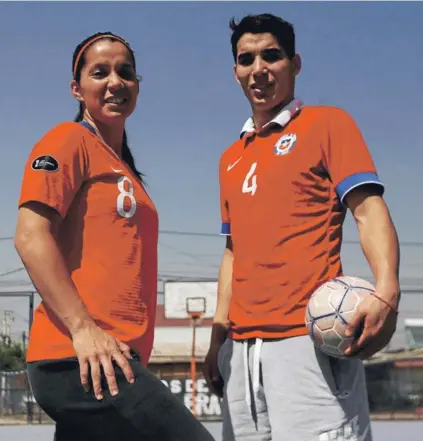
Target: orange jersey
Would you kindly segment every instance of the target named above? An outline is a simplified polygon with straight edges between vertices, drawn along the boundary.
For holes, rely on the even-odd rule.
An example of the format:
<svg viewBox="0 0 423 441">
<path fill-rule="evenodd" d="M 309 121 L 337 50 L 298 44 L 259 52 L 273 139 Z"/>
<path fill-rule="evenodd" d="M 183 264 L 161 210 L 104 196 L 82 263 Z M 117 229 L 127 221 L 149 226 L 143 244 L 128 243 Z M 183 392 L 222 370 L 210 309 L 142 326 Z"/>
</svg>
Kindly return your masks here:
<svg viewBox="0 0 423 441">
<path fill-rule="evenodd" d="M 354 121 L 346 112 L 334 107 L 305 107 L 295 99 L 267 126 L 256 132 L 250 122 L 246 124 L 244 135 L 223 153 L 220 163 L 220 182 L 222 234 L 231 235 L 234 256 L 232 288 L 229 316 L 232 337 L 236 339 L 251 338 L 281 338 L 306 334 L 305 309 L 310 295 L 322 283 L 328 279 L 342 274 L 341 257 L 342 226 L 346 213 L 346 207 L 343 203 L 345 195 L 353 188 L 368 183 L 373 183 L 383 189 L 370 154 L 361 134 Z"/>
<path fill-rule="evenodd" d="M 126 164 L 86 126 L 73 122 L 65 122 L 53 128 L 34 147 L 25 168 L 19 205 L 32 201 L 40 202 L 56 210 L 61 216 L 62 220 L 58 242 L 71 277 L 86 307 L 98 326 L 129 345 L 141 355 L 145 364 L 152 350 L 157 292 L 157 263 L 158 217 L 155 207 L 140 181 Z M 43 301 L 35 311 L 26 360 L 54 359 L 75 356 L 73 345 L 68 331 Z"/>
</svg>

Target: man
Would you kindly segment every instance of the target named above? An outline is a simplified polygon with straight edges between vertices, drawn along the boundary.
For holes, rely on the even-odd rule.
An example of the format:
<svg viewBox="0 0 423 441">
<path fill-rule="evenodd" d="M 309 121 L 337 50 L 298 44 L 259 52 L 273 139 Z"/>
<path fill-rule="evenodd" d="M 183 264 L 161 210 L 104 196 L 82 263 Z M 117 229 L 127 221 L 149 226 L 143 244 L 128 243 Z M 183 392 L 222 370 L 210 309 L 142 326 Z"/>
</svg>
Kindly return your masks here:
<svg viewBox="0 0 423 441">
<path fill-rule="evenodd" d="M 212 390 L 223 398 L 223 440 L 278 441 L 372 440 L 364 371 L 361 359 L 369 357 L 386 345 L 395 331 L 399 293 L 398 269 L 399 255 L 397 235 L 383 198 L 383 187 L 361 133 L 350 116 L 341 109 L 325 106 L 305 106 L 295 95 L 295 80 L 301 69 L 301 60 L 295 49 L 295 34 L 291 24 L 270 14 L 244 17 L 238 24 L 231 22 L 235 77 L 251 105 L 252 115 L 242 129 L 240 138 L 223 153 L 220 163 L 220 180 L 222 232 L 227 238 L 219 275 L 218 299 L 209 351 L 206 359 L 204 373 Z M 314 347 L 304 325 L 305 308 L 312 292 L 328 279 L 342 274 L 340 254 L 343 222 L 348 208 L 357 224 L 362 247 L 376 280 L 376 296 L 368 296 L 349 325 L 351 334 L 363 324 L 361 336 L 346 351 L 347 359 L 330 358 Z"/>
</svg>

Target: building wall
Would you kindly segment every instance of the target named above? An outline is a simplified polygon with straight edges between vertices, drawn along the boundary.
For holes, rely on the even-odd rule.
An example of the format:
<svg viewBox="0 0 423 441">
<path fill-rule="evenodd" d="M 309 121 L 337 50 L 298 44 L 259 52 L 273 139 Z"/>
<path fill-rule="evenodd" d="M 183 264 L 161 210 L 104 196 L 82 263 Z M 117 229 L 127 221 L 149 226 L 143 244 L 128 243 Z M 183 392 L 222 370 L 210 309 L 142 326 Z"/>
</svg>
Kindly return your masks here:
<svg viewBox="0 0 423 441">
<path fill-rule="evenodd" d="M 191 356 L 192 336 L 192 329 L 190 320 L 169 320 L 164 317 L 163 305 L 159 305 L 157 310 L 155 343 L 153 353 L 153 360 L 159 360 L 161 357 L 173 354 L 186 358 Z M 392 350 L 397 350 L 403 348 L 407 348 L 408 344 L 404 327 L 404 320 L 410 318 L 416 318 L 423 319 L 423 289 L 406 290 L 402 295 L 398 320 L 397 329 L 387 349 Z M 196 332 L 196 353 L 199 359 L 203 358 L 207 352 L 210 340 L 212 320 L 208 319 L 201 322 L 198 326 Z"/>
<path fill-rule="evenodd" d="M 150 364 L 149 369 L 157 375 L 168 389 L 183 402 L 185 406 L 191 410 L 200 419 L 206 421 L 221 420 L 221 408 L 220 399 L 210 391 L 202 373 L 202 362 L 196 363 L 196 378 L 194 383 L 191 374 L 191 366 L 189 362 L 184 363 L 172 363 Z M 193 384 L 195 384 L 195 394 L 194 392 Z"/>
<path fill-rule="evenodd" d="M 395 349 L 407 347 L 406 333 L 404 327 L 404 320 L 408 318 L 416 318 L 423 319 L 423 289 L 413 289 L 415 290 L 406 291 L 402 294 L 397 325 L 397 329 L 388 348 L 391 349 Z"/>
<path fill-rule="evenodd" d="M 193 402 L 191 372 L 191 367 L 193 332 L 190 320 L 167 320 L 164 316 L 163 305 L 159 305 L 156 322 L 155 341 L 149 367 L 176 396 L 189 408 L 195 411 L 196 415 L 203 420 L 219 420 L 221 416 L 220 400 L 208 388 L 202 373 L 202 363 L 208 350 L 211 333 L 211 320 L 206 320 L 199 324 L 196 330 L 196 382 L 195 409 L 193 409 Z M 366 366 L 369 394 L 369 402 L 373 413 L 388 412 L 416 412 L 423 404 L 423 384 L 419 382 L 423 371 L 421 365 L 411 371 L 402 369 L 398 371 L 399 366 L 390 363 Z M 407 346 L 406 334 L 404 328 L 404 320 L 408 318 L 423 318 L 423 290 L 406 291 L 402 297 L 397 330 L 388 348 L 394 351 Z M 407 391 L 402 389 L 406 383 Z"/>
<path fill-rule="evenodd" d="M 423 358 L 421 354 L 413 357 L 409 355 L 402 359 L 386 360 L 379 363 L 366 364 L 366 374 L 369 404 L 372 415 L 396 414 L 400 417 L 406 415 L 417 416 L 423 413 Z M 196 364 L 196 388 L 194 396 L 192 384 L 190 365 L 187 361 L 186 363 L 170 363 L 149 365 L 150 369 L 155 373 L 170 390 L 177 397 L 202 420 L 220 420 L 222 415 L 220 399 L 210 391 L 202 373 L 202 362 Z"/>
</svg>

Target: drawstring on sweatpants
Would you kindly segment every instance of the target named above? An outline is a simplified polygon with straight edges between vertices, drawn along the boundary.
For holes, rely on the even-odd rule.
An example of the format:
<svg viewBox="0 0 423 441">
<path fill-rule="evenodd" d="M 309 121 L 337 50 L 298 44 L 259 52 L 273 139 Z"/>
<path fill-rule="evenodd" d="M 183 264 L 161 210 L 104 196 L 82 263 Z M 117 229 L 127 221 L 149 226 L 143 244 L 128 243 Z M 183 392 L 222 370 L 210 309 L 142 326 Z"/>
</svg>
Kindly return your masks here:
<svg viewBox="0 0 423 441">
<path fill-rule="evenodd" d="M 250 374 L 249 363 L 249 344 L 250 340 L 244 340 L 243 345 L 244 378 L 245 384 L 245 399 L 248 407 L 253 415 L 253 411 L 252 402 L 256 403 L 256 398 L 260 385 L 260 359 L 263 340 L 260 338 L 255 339 L 255 343 L 252 368 Z M 250 388 L 250 377 L 252 377 L 252 394 Z"/>
</svg>

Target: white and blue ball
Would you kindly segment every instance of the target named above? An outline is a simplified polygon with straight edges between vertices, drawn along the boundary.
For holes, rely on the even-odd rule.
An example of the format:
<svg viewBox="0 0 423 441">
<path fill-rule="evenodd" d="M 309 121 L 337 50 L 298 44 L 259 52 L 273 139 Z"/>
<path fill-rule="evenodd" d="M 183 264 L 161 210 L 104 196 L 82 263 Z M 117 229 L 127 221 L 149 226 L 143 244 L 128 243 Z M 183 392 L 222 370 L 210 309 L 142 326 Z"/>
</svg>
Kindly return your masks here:
<svg viewBox="0 0 423 441">
<path fill-rule="evenodd" d="M 307 306 L 305 322 L 309 334 L 315 345 L 326 354 L 338 358 L 344 358 L 345 349 L 350 345 L 353 340 L 357 338 L 361 330 L 352 337 L 346 337 L 345 332 L 348 324 L 358 307 L 365 297 L 375 291 L 375 287 L 368 281 L 360 278 L 348 276 L 343 276 L 328 280 L 317 289 L 310 298 Z"/>
</svg>

